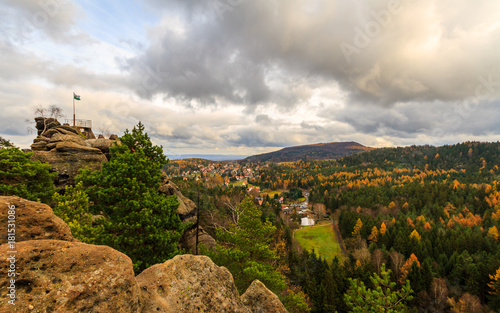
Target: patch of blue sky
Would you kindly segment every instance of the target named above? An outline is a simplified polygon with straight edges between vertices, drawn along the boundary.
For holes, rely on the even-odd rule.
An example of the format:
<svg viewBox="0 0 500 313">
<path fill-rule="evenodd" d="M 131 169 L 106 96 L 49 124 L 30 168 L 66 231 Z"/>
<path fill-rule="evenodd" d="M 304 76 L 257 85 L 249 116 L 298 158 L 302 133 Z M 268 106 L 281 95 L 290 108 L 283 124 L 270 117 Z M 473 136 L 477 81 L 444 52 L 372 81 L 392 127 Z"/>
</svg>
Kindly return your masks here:
<svg viewBox="0 0 500 313">
<path fill-rule="evenodd" d="M 138 53 L 141 46 L 147 46 L 147 28 L 159 23 L 161 16 L 148 9 L 142 1 L 133 0 L 115 1 L 87 0 L 75 0 L 85 12 L 85 16 L 78 21 L 78 26 L 85 32 L 99 41 L 103 41 L 112 45 L 129 51 L 134 54 Z"/>
</svg>

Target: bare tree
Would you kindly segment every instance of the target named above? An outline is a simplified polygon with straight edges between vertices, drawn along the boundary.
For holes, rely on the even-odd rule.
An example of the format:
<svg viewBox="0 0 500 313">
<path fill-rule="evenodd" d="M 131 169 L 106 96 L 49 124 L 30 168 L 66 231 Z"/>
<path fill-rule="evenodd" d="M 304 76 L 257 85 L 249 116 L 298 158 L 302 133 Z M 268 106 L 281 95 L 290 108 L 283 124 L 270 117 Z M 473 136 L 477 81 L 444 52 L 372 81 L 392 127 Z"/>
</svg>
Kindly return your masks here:
<svg viewBox="0 0 500 313">
<path fill-rule="evenodd" d="M 457 301 L 453 298 L 448 299 L 448 301 L 451 306 L 452 307 L 450 311 L 454 313 L 482 313 L 483 309 L 479 297 L 466 293 L 461 296 L 459 300 Z"/>
<path fill-rule="evenodd" d="M 222 196 L 220 200 L 224 207 L 228 210 L 231 215 L 232 220 L 233 224 L 238 225 L 238 221 L 244 211 L 240 208 L 239 204 L 241 201 L 240 197 L 234 197 Z"/>
<path fill-rule="evenodd" d="M 401 272 L 401 267 L 404 265 L 405 259 L 404 255 L 401 254 L 395 251 L 394 251 L 390 253 L 391 265 L 392 270 L 395 275 L 395 277 L 397 278 L 396 281 L 399 277 Z"/>
<path fill-rule="evenodd" d="M 431 310 L 434 312 L 443 312 L 447 304 L 448 294 L 448 290 L 445 279 L 434 278 L 431 284 L 430 292 L 431 302 Z"/>
<path fill-rule="evenodd" d="M 324 216 L 326 213 L 326 207 L 324 204 L 320 203 L 314 203 L 313 206 L 313 211 L 317 218 L 317 220 L 322 220 Z"/>
<path fill-rule="evenodd" d="M 97 135 L 103 135 L 104 138 L 109 138 L 111 135 L 110 126 L 108 125 L 101 124 L 98 128 L 99 134 Z"/>
<path fill-rule="evenodd" d="M 49 108 L 45 108 L 41 105 L 38 105 L 34 110 L 35 119 L 39 117 L 43 118 L 42 122 L 43 124 L 43 129 L 40 133 L 44 132 L 49 124 L 53 121 L 64 117 L 63 111 L 59 106 L 53 105 L 49 106 Z M 32 133 L 36 128 L 37 130 L 36 124 L 34 128 L 33 127 L 34 122 L 28 119 L 25 121 L 30 125 L 27 127 L 28 133 Z"/>
<path fill-rule="evenodd" d="M 375 266 L 378 274 L 380 275 L 381 264 L 386 263 L 385 257 L 384 259 L 384 254 L 381 250 L 377 249 L 372 253 L 372 262 Z"/>
<path fill-rule="evenodd" d="M 356 248 L 353 253 L 352 253 L 356 260 L 358 260 L 364 264 L 365 264 L 370 260 L 371 256 L 371 254 L 367 247 L 366 241 L 362 241 L 360 246 L 357 250 Z"/>
</svg>

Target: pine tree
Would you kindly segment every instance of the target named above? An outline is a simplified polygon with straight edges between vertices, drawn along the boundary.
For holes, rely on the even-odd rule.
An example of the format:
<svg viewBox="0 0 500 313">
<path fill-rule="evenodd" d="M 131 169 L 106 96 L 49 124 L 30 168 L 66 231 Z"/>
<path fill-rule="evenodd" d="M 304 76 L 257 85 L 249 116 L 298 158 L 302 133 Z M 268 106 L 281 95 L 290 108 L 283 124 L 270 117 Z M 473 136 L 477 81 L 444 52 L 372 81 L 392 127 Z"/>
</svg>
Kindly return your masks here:
<svg viewBox="0 0 500 313">
<path fill-rule="evenodd" d="M 391 270 L 386 271 L 384 263 L 381 268 L 381 274 L 380 276 L 375 273 L 370 277 L 370 279 L 374 287 L 373 289 L 367 288 L 363 282 L 357 279 L 349 279 L 350 283 L 350 287 L 344 296 L 345 301 L 354 313 L 377 312 L 377 313 L 382 312 L 392 313 L 401 312 L 407 312 L 408 308 L 403 302 L 412 300 L 411 292 L 412 294 L 413 292 L 407 279 L 403 287 L 399 290 L 396 289 L 396 283 L 390 281 L 390 276 Z"/>
<path fill-rule="evenodd" d="M 97 243 L 99 238 L 103 235 L 104 228 L 102 224 L 97 225 L 93 225 L 92 218 L 89 208 L 89 202 L 87 194 L 84 191 L 82 181 L 75 186 L 67 186 L 63 195 L 55 193 L 53 199 L 56 203 L 53 207 L 53 212 L 65 222 L 67 223 L 70 228 L 73 237 L 83 242 L 91 244 Z"/>
<path fill-rule="evenodd" d="M 167 197 L 159 193 L 159 188 L 161 180 L 161 170 L 166 161 L 161 148 L 153 145 L 144 130 L 144 126 L 140 123 L 129 134 L 128 129 L 120 140 L 122 144 L 110 148 L 111 158 L 109 162 L 104 163 L 100 171 L 83 170 L 76 178 L 77 183 L 82 182 L 93 204 L 90 208 L 93 213 L 98 214 L 103 211 L 105 217 L 103 224 L 106 232 L 98 239 L 98 243 L 108 245 L 128 255 L 133 260 L 135 272 L 139 272 L 152 265 L 166 261 L 181 252 L 178 247 L 178 242 L 187 226 L 182 223 L 176 211 L 179 204 L 176 195 Z"/>
<path fill-rule="evenodd" d="M 283 290 L 285 286 L 284 277 L 277 271 L 273 268 L 273 264 L 278 258 L 275 251 L 271 250 L 271 244 L 276 228 L 270 221 L 261 221 L 262 212 L 248 196 L 238 205 L 243 213 L 239 220 L 237 225 L 233 225 L 227 232 L 221 228 L 217 229 L 217 239 L 222 244 L 211 250 L 202 251 L 211 258 L 217 265 L 227 267 L 234 277 L 237 289 L 242 293 L 246 290 L 253 280 L 258 279 L 264 283 L 268 288 L 276 292 Z"/>
<path fill-rule="evenodd" d="M 55 191 L 53 180 L 57 174 L 50 172 L 51 166 L 47 164 L 43 164 L 38 161 L 31 161 L 32 153 L 26 153 L 14 147 L 0 149 L 0 195 L 4 196 L 15 195 L 33 201 L 38 201 L 49 204 Z"/>
</svg>

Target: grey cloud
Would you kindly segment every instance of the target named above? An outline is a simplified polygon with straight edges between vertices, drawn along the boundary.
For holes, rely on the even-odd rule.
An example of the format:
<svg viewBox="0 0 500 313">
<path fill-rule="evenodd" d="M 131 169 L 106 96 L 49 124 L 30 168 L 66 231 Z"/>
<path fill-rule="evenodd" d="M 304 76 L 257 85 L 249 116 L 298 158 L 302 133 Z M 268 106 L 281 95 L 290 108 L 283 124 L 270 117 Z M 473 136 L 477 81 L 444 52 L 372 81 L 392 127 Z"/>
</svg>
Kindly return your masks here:
<svg viewBox="0 0 500 313">
<path fill-rule="evenodd" d="M 81 32 L 76 31 L 76 20 L 84 15 L 84 11 L 72 1 L 68 0 L 38 1 L 24 0 L 0 0 L 0 6 L 3 12 L 2 21 L 3 27 L 9 28 L 9 32 L 5 33 L 11 41 L 24 44 L 28 42 L 32 36 L 40 32 L 48 35 L 54 41 L 62 43 L 68 43 L 72 40 L 78 40 L 80 43 L 84 41 L 87 42 L 91 41 L 90 37 Z"/>
<path fill-rule="evenodd" d="M 148 92 L 147 96 L 159 92 L 195 97 L 218 96 L 238 104 L 252 105 L 268 101 L 275 101 L 284 106 L 294 105 L 298 98 L 286 99 L 284 91 L 274 88 L 268 80 L 267 71 L 272 68 L 282 69 L 288 75 L 279 79 L 323 78 L 336 80 L 348 91 L 352 100 L 385 105 L 410 101 L 452 101 L 472 95 L 477 85 L 477 76 L 500 73 L 500 68 L 494 52 L 500 50 L 500 41 L 491 39 L 499 37 L 500 29 L 495 23 L 500 16 L 492 1 L 484 0 L 474 3 L 443 1 L 436 5 L 430 1 L 399 1 L 400 5 L 391 14 L 388 2 L 380 0 L 367 2 L 353 1 L 268 1 L 240 1 L 219 17 L 199 1 L 167 1 L 163 5 L 156 1 L 149 1 L 166 9 L 172 7 L 184 12 L 184 17 L 187 39 L 177 40 L 170 32 L 164 32 L 138 60 L 149 66 L 157 66 L 170 76 Z M 344 43 L 356 48 L 349 63 L 341 48 Z M 181 79 L 186 71 L 194 74 L 194 78 L 189 80 Z M 231 5 L 226 0 L 217 0 L 215 2 Z M 450 6 L 454 7 L 453 13 L 446 9 Z M 233 69 L 242 63 L 243 69 Z"/>
</svg>

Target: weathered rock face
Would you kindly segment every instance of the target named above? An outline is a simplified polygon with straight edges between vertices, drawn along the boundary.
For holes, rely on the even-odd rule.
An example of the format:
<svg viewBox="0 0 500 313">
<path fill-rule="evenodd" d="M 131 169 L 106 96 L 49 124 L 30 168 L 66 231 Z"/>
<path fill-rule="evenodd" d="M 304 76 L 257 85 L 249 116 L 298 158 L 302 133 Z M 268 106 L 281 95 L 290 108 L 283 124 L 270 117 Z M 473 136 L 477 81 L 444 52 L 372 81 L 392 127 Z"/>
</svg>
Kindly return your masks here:
<svg viewBox="0 0 500 313">
<path fill-rule="evenodd" d="M 55 239 L 65 241 L 75 241 L 67 224 L 58 217 L 54 215 L 52 209 L 47 205 L 12 196 L 0 196 L 0 225 L 0 244 L 7 243 L 6 233 L 7 235 L 7 218 L 10 205 L 15 207 L 15 231 L 16 242 L 45 239 Z"/>
<path fill-rule="evenodd" d="M 15 308 L 16 312 L 137 312 L 138 306 L 138 290 L 133 273 L 131 260 L 125 255 L 107 246 L 98 246 L 81 243 L 55 240 L 35 240 L 16 243 L 16 271 L 15 282 L 17 299 Z M 0 279 L 0 312 L 13 312 L 12 305 L 8 303 L 7 291 L 8 279 Z M 0 255 L 7 255 L 8 245 L 4 244 L 0 248 Z M 0 271 L 1 277 L 7 277 L 7 266 L 1 266 Z"/>
<path fill-rule="evenodd" d="M 87 167 L 93 170 L 99 170 L 103 162 L 106 162 L 109 158 L 109 147 L 116 143 L 115 141 L 104 139 L 94 139 L 86 140 L 80 135 L 78 130 L 68 125 L 62 125 L 55 120 L 36 118 L 37 127 L 39 135 L 34 141 L 31 147 L 34 153 L 32 159 L 51 164 L 53 171 L 59 173 L 55 184 L 59 187 L 74 183 L 74 178 L 78 173 L 79 169 Z"/>
<path fill-rule="evenodd" d="M 178 186 L 171 182 L 165 172 L 162 171 L 162 180 L 161 185 L 159 191 L 164 194 L 168 196 L 172 195 L 176 195 L 178 197 L 180 204 L 177 211 L 182 221 L 196 223 L 197 219 L 196 218 L 196 206 L 194 202 L 190 199 L 184 196 L 181 192 Z"/>
<path fill-rule="evenodd" d="M 162 264 L 157 264 L 147 269 L 136 277 L 140 292 L 141 312 L 215 312 L 219 313 L 250 312 L 243 304 L 235 287 L 232 276 L 226 268 L 216 266 L 207 256 L 180 255 Z"/>
<path fill-rule="evenodd" d="M 195 226 L 185 231 L 180 241 L 182 248 L 186 249 L 192 253 L 195 253 L 196 249 L 196 226 Z M 213 247 L 216 243 L 215 239 L 209 234 L 200 226 L 198 232 L 198 240 L 199 248 L 202 244 L 207 247 Z"/>
<path fill-rule="evenodd" d="M 196 228 L 197 218 L 196 213 L 197 207 L 193 201 L 182 194 L 178 186 L 171 182 L 165 172 L 162 172 L 162 180 L 159 191 L 167 196 L 176 195 L 180 203 L 177 212 L 183 222 L 192 223 L 191 229 L 186 230 L 181 240 L 181 245 L 185 248 L 194 253 L 196 249 Z M 209 235 L 202 227 L 199 227 L 198 234 L 198 243 L 208 246 L 213 246 L 215 242 L 214 238 Z"/>
<path fill-rule="evenodd" d="M 66 144 L 64 143 L 59 145 L 54 149 L 50 151 L 34 151 L 32 158 L 33 161 L 39 161 L 50 164 L 52 167 L 52 171 L 57 172 L 56 186 L 61 187 L 74 183 L 74 179 L 78 173 L 79 169 L 85 168 L 87 167 L 93 170 L 100 170 L 102 166 L 102 163 L 107 161 L 106 157 L 97 149 L 89 148 L 81 146 L 75 146 L 72 144 Z"/>
<path fill-rule="evenodd" d="M 112 140 L 101 138 L 97 138 L 99 139 L 90 139 L 85 141 L 87 145 L 91 146 L 90 147 L 99 149 L 106 157 L 109 161 L 110 159 L 109 149 L 114 145 L 119 143 L 118 139 L 114 140 Z"/>
<path fill-rule="evenodd" d="M 255 280 L 241 297 L 244 305 L 250 309 L 252 313 L 265 313 L 269 312 L 284 313 L 288 313 L 288 312 L 277 296 L 266 287 L 263 283 L 258 280 Z"/>
</svg>

